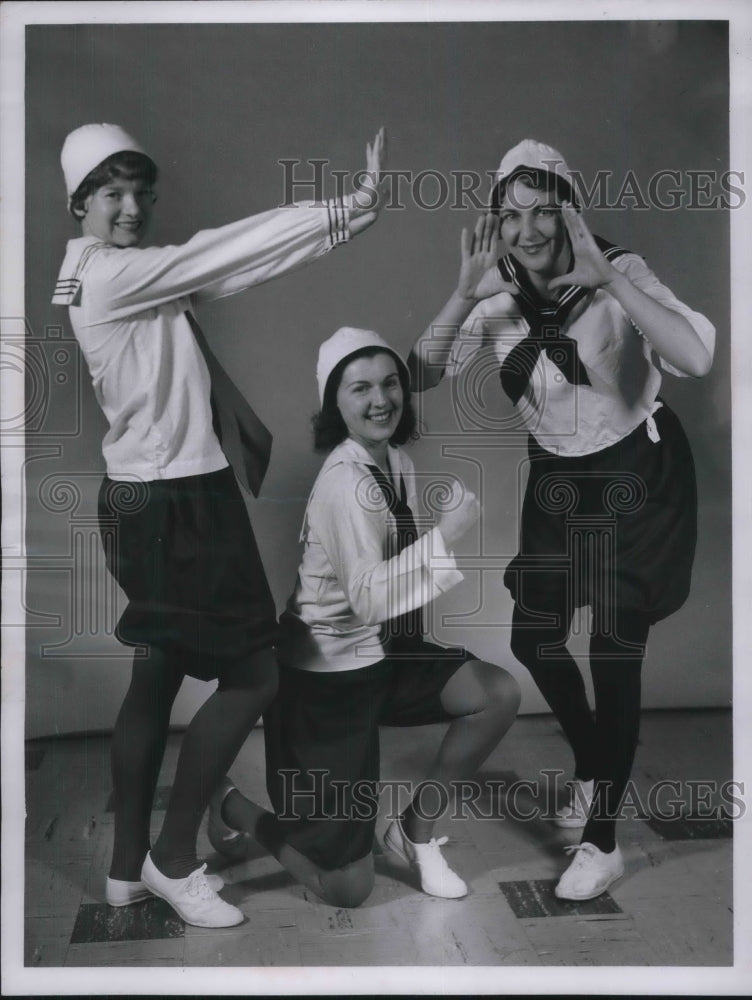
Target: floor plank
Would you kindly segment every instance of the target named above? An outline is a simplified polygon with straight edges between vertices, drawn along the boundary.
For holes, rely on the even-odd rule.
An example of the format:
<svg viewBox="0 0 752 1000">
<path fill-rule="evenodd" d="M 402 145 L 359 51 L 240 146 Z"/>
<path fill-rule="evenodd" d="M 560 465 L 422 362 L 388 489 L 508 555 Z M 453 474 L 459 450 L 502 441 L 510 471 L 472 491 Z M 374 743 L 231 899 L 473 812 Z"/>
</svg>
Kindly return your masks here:
<svg viewBox="0 0 752 1000">
<path fill-rule="evenodd" d="M 237 927 L 211 931 L 185 925 L 159 900 L 116 911 L 104 904 L 104 887 L 113 837 L 108 736 L 35 741 L 27 747 L 25 961 L 29 968 L 89 966 L 162 967 L 444 966 L 450 968 L 500 966 L 726 966 L 733 961 L 733 843 L 724 824 L 658 824 L 634 817 L 621 821 L 618 834 L 628 870 L 606 896 L 589 904 L 562 904 L 551 891 L 568 862 L 563 847 L 579 841 L 579 831 L 557 829 L 545 817 L 571 775 L 571 755 L 558 727 L 548 715 L 519 718 L 503 745 L 495 750 L 482 770 L 471 808 L 450 810 L 437 821 L 436 834 L 449 836 L 444 856 L 468 883 L 470 894 L 462 900 L 440 900 L 422 894 L 415 873 L 377 844 L 375 850 L 376 885 L 363 906 L 350 910 L 327 906 L 298 884 L 260 849 L 241 864 L 233 864 L 214 852 L 202 827 L 198 851 L 227 882 L 221 896 L 242 909 L 246 921 Z M 712 809 L 722 801 L 717 788 L 731 776 L 731 720 L 728 711 L 644 712 L 640 745 L 633 775 L 634 793 L 640 803 L 648 803 L 658 783 L 679 782 L 672 794 L 687 817 L 699 804 Z M 385 729 L 382 734 L 382 773 L 385 780 L 421 778 L 445 730 L 440 725 L 413 729 Z M 231 774 L 244 792 L 265 805 L 263 733 L 255 729 L 242 749 Z M 180 734 L 171 734 L 159 779 L 159 795 L 152 818 L 153 836 L 160 830 L 180 746 Z M 381 837 L 391 814 L 405 801 L 389 801 L 382 796 L 376 834 Z"/>
</svg>

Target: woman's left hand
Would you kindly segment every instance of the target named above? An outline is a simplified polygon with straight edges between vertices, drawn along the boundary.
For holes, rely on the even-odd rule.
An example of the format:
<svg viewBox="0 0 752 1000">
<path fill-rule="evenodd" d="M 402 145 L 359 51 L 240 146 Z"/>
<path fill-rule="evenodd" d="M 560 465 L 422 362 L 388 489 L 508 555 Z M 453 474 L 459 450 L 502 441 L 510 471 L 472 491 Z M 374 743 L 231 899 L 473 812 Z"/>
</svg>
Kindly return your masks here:
<svg viewBox="0 0 752 1000">
<path fill-rule="evenodd" d="M 562 213 L 569 236 L 574 257 L 574 268 L 565 274 L 552 279 L 548 284 L 549 290 L 568 285 L 576 285 L 587 288 L 599 288 L 613 280 L 617 272 L 606 258 L 596 243 L 581 214 L 568 201 L 562 204 Z"/>
<path fill-rule="evenodd" d="M 355 193 L 350 196 L 350 234 L 355 235 L 367 228 L 376 220 L 386 198 L 388 183 L 386 172 L 387 148 L 387 135 L 385 127 L 381 127 L 375 136 L 373 143 L 366 143 L 366 168 L 356 176 Z"/>
<path fill-rule="evenodd" d="M 688 318 L 642 291 L 628 276 L 615 268 L 604 256 L 581 216 L 570 203 L 565 202 L 562 209 L 574 256 L 573 270 L 548 282 L 549 289 L 571 284 L 593 289 L 603 288 L 617 301 L 634 325 L 650 343 L 661 358 L 688 375 L 698 377 L 707 373 L 712 363 L 712 350 L 705 346 L 703 339 Z"/>
</svg>

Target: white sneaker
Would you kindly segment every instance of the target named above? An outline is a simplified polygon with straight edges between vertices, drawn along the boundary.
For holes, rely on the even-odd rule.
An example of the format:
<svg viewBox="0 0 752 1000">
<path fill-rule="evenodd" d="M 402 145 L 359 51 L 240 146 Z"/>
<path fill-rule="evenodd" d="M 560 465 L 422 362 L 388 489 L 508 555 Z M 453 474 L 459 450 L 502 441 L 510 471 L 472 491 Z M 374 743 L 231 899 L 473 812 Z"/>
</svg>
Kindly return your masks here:
<svg viewBox="0 0 752 1000">
<path fill-rule="evenodd" d="M 225 778 L 210 800 L 207 828 L 208 839 L 215 850 L 236 862 L 242 862 L 246 859 L 253 840 L 248 832 L 234 829 L 228 826 L 222 817 L 222 806 L 227 795 L 236 788 L 229 778 Z"/>
<path fill-rule="evenodd" d="M 153 894 L 167 901 L 185 922 L 194 926 L 215 928 L 234 926 L 243 922 L 244 916 L 241 910 L 221 899 L 209 884 L 205 875 L 206 863 L 185 878 L 174 879 L 164 876 L 156 867 L 148 852 L 142 870 L 142 880 Z"/>
<path fill-rule="evenodd" d="M 384 846 L 395 853 L 419 872 L 422 890 L 429 895 L 445 898 L 459 898 L 467 895 L 468 889 L 465 883 L 448 865 L 439 848 L 449 840 L 446 836 L 437 840 L 432 838 L 428 843 L 415 843 L 408 839 L 398 818 L 389 825 L 384 837 Z"/>
<path fill-rule="evenodd" d="M 601 894 L 614 882 L 624 874 L 625 868 L 622 854 L 618 845 L 609 853 L 605 853 L 589 842 L 566 847 L 565 851 L 576 855 L 567 869 L 561 877 L 555 889 L 555 894 L 558 898 L 572 900 L 586 900 L 594 898 Z"/>
<path fill-rule="evenodd" d="M 106 901 L 109 906 L 120 907 L 130 905 L 152 898 L 152 894 L 143 881 L 130 881 L 113 879 L 108 876 L 106 880 Z"/>
<path fill-rule="evenodd" d="M 113 879 L 108 876 L 106 880 L 106 901 L 109 906 L 120 907 L 135 904 L 153 898 L 153 894 L 143 881 L 130 881 Z M 224 880 L 217 874 L 207 874 L 206 879 L 211 888 L 215 891 L 221 890 L 224 886 Z"/>
<path fill-rule="evenodd" d="M 569 803 L 557 810 L 553 821 L 556 826 L 564 828 L 581 828 L 586 825 L 594 791 L 594 780 L 584 781 L 574 778 L 571 782 L 567 782 L 570 792 Z"/>
</svg>

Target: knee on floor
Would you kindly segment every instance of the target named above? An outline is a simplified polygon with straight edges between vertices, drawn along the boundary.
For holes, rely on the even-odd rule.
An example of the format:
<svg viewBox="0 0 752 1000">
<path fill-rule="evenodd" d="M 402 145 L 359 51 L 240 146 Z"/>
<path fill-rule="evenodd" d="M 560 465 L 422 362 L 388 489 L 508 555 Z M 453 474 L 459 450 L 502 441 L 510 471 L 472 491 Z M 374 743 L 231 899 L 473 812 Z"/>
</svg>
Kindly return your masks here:
<svg viewBox="0 0 752 1000">
<path fill-rule="evenodd" d="M 348 869 L 327 873 L 321 877 L 322 899 L 331 906 L 346 908 L 354 908 L 360 906 L 371 894 L 374 884 L 374 872 L 372 864 L 355 864 Z"/>
</svg>

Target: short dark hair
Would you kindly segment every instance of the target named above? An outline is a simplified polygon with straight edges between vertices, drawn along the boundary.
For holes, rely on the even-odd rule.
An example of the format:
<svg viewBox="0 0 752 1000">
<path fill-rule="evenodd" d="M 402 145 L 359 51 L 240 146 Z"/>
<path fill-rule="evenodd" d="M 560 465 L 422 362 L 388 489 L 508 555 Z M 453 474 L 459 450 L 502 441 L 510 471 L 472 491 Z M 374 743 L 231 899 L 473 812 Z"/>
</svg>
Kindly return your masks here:
<svg viewBox="0 0 752 1000">
<path fill-rule="evenodd" d="M 567 180 L 552 172 L 536 168 L 520 167 L 512 172 L 508 177 L 504 178 L 495 185 L 491 194 L 490 211 L 495 214 L 499 214 L 509 181 L 519 179 L 529 187 L 555 194 L 560 201 L 569 201 L 577 205 L 576 193 L 571 185 Z"/>
<path fill-rule="evenodd" d="M 417 439 L 417 419 L 412 404 L 408 377 L 404 365 L 395 353 L 383 347 L 371 346 L 356 351 L 344 358 L 337 364 L 328 377 L 321 410 L 313 416 L 311 421 L 314 435 L 314 447 L 316 451 L 328 453 L 348 437 L 349 431 L 336 404 L 336 398 L 344 370 L 353 361 L 360 357 L 373 357 L 381 353 L 389 354 L 394 357 L 397 363 L 397 370 L 403 393 L 403 408 L 401 418 L 389 443 L 395 446 L 403 445 L 408 441 Z"/>
<path fill-rule="evenodd" d="M 86 199 L 97 190 L 116 179 L 141 180 L 150 186 L 157 182 L 158 174 L 158 167 L 147 155 L 139 152 L 127 150 L 114 153 L 99 164 L 85 177 L 71 197 L 69 211 L 80 222 L 79 212 L 83 212 Z"/>
</svg>

